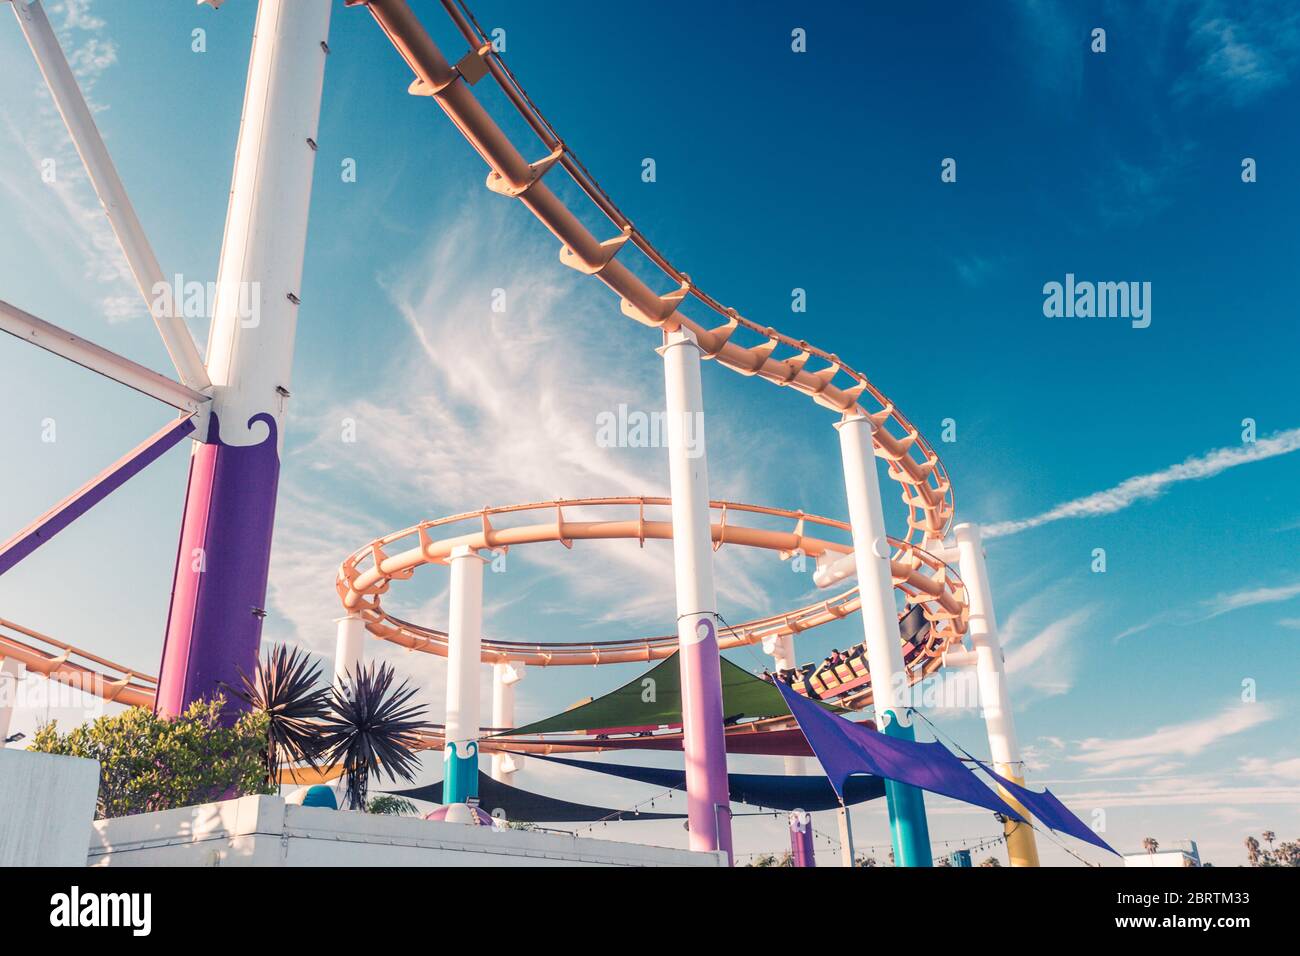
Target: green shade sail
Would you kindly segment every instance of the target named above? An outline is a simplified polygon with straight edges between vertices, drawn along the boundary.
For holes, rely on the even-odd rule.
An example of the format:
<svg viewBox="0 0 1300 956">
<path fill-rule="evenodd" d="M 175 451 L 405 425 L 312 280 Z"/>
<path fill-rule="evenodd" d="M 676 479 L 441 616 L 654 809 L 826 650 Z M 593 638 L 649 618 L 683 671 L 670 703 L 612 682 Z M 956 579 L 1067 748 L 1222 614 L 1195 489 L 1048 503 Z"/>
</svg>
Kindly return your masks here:
<svg viewBox="0 0 1300 956">
<path fill-rule="evenodd" d="M 675 652 L 647 672 L 608 694 L 537 722 L 495 735 L 512 736 L 572 732 L 625 732 L 636 729 L 678 724 L 682 723 L 682 700 L 678 654 Z M 721 658 L 721 671 L 724 720 L 731 723 L 741 720 L 789 715 L 790 711 L 775 685 L 750 674 L 725 658 Z M 819 702 L 827 710 L 842 712 L 842 708 Z"/>
</svg>

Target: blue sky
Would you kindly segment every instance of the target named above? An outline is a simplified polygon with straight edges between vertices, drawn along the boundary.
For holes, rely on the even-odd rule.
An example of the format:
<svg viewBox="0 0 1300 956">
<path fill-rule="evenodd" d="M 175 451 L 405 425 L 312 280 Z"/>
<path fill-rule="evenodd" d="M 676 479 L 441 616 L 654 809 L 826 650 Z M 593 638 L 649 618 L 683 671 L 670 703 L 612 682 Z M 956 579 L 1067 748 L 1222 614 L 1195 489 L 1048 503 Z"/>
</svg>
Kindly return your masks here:
<svg viewBox="0 0 1300 956">
<path fill-rule="evenodd" d="M 1300 705 L 1299 402 L 1295 395 L 1300 197 L 1293 166 L 1300 144 L 1292 115 L 1300 70 L 1300 16 L 1283 4 L 914 4 L 907 7 L 670 2 L 648 9 L 574 2 L 545 7 L 480 0 L 473 8 L 484 28 L 505 27 L 508 62 L 551 122 L 635 224 L 704 288 L 748 317 L 837 353 L 870 376 L 938 447 L 953 480 L 959 517 L 1000 526 L 987 551 L 1032 782 L 1049 784 L 1084 817 L 1101 807 L 1115 846 L 1192 838 L 1218 864 L 1242 863 L 1246 833 L 1297 832 L 1300 756 L 1291 728 Z M 410 74 L 366 13 L 338 5 L 332 26 L 266 633 L 329 654 L 338 607 L 332 577 L 342 556 L 385 531 L 491 503 L 667 491 L 661 451 L 596 447 L 595 416 L 618 406 L 662 407 L 656 335 L 625 320 L 606 290 L 559 265 L 555 240 L 521 207 L 483 189 L 484 167 L 435 106 L 405 94 Z M 98 121 L 166 272 L 214 279 L 254 6 L 65 1 L 49 8 L 96 106 Z M 0 297 L 165 372 L 168 362 L 9 14 L 0 19 Z M 187 461 L 178 449 L 0 581 L 0 614 L 153 674 L 158 661 Z M 14 530 L 167 420 L 167 409 L 9 339 L 0 343 L 1 526 Z M 488 577 L 487 630 L 499 638 L 610 639 L 672 630 L 671 550 L 610 544 L 516 550 L 504 575 Z M 827 414 L 783 390 L 705 366 L 712 495 L 843 517 L 837 441 Z M 732 622 L 796 605 L 813 585 L 773 559 L 723 550 L 717 556 L 721 612 Z M 1042 288 L 1072 273 L 1084 280 L 1151 282 L 1151 327 L 1115 319 L 1045 318 Z M 636 668 L 532 670 L 521 686 L 520 719 L 536 718 L 627 681 Z M 651 795 L 645 789 L 527 765 L 521 784 L 623 806 Z M 445 626 L 445 576 L 430 568 L 388 601 L 403 616 Z M 958 841 L 996 832 L 987 816 L 931 799 L 935 838 Z M 442 708 L 442 661 L 381 648 Z M 760 817 L 737 823 L 740 852 L 780 848 L 783 825 Z M 803 660 L 862 638 L 854 619 L 801 637 Z M 968 713 L 932 712 L 943 729 L 979 754 L 983 727 Z M 854 812 L 860 844 L 885 843 L 883 806 Z M 431 3 L 423 19 L 453 60 L 465 47 Z M 633 838 L 683 844 L 675 824 L 639 824 Z M 900 531 L 904 510 L 887 485 L 886 518 Z M 476 87 L 499 120 L 509 116 L 486 82 Z M 1088 52 L 1092 28 L 1107 29 L 1106 53 Z M 790 52 L 792 28 L 807 30 L 808 53 Z M 808 312 L 791 313 L 792 288 L 807 289 Z M 57 183 L 41 183 L 39 162 L 56 158 Z M 764 662 L 756 648 L 731 655 L 751 670 Z M 342 419 L 357 421 L 357 443 L 339 441 Z M 507 289 L 507 312 L 490 311 L 494 288 Z M 957 182 L 940 182 L 940 163 L 955 158 Z M 1257 161 L 1258 182 L 1242 183 L 1243 158 Z M 938 443 L 945 418 L 956 420 L 956 442 Z M 39 706 L 19 714 L 18 730 L 44 717 Z M 206 53 L 191 52 L 193 29 L 206 30 Z M 656 160 L 657 181 L 641 182 L 644 158 Z M 45 418 L 56 420 L 57 441 L 40 441 Z M 1091 571 L 1095 548 L 1106 549 L 1106 573 Z M 1241 441 L 1249 417 L 1260 440 Z"/>
</svg>

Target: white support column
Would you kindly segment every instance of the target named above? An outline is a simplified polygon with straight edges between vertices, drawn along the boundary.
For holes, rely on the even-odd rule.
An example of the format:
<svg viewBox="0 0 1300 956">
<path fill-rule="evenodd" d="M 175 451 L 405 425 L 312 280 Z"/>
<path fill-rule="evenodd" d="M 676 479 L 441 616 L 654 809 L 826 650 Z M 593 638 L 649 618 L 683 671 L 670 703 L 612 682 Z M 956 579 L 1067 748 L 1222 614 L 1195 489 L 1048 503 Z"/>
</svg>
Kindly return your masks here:
<svg viewBox="0 0 1300 956">
<path fill-rule="evenodd" d="M 772 656 L 774 669 L 777 671 L 797 668 L 797 661 L 795 655 L 793 635 L 789 634 L 782 634 L 763 639 L 762 645 L 764 652 Z"/>
<path fill-rule="evenodd" d="M 493 668 L 492 728 L 497 731 L 515 727 L 514 705 L 515 701 L 515 685 L 525 676 L 525 665 L 517 662 L 495 662 Z M 521 768 L 522 756 L 497 752 L 492 754 L 490 774 L 495 781 L 508 784 L 512 783 L 514 774 Z"/>
<path fill-rule="evenodd" d="M 907 740 L 915 739 L 911 722 L 903 723 L 904 709 L 903 691 L 907 686 L 886 530 L 873 445 L 874 424 L 864 414 L 848 414 L 836 425 L 840 440 L 868 664 L 877 726 L 884 733 Z M 922 791 L 908 785 L 885 781 L 896 860 L 899 866 L 930 866 L 932 862 Z"/>
<path fill-rule="evenodd" d="M 969 631 L 981 701 L 992 759 L 999 774 L 1017 783 L 1024 784 L 1024 770 L 1015 729 L 1005 673 L 1004 656 L 1000 643 L 979 526 L 969 523 L 955 525 L 960 574 L 966 589 L 969 608 Z M 1029 826 L 1007 821 L 1008 852 L 1012 866 L 1039 866 L 1034 832 Z M 1029 815 L 1005 790 L 1001 795 L 1024 816 Z"/>
<path fill-rule="evenodd" d="M 732 861 L 732 838 L 717 626 L 717 606 L 712 564 L 713 554 L 699 346 L 690 330 L 678 329 L 664 334 L 664 345 L 658 350 L 664 361 L 672 506 L 674 569 L 682 694 L 689 842 L 692 850 L 724 850 Z"/>
<path fill-rule="evenodd" d="M 345 677 L 355 678 L 365 660 L 365 641 L 366 631 L 364 623 L 359 614 L 354 613 L 337 619 L 336 653 L 334 659 L 334 687 L 341 687 Z"/>
<path fill-rule="evenodd" d="M 794 669 L 798 666 L 792 634 L 782 634 L 762 639 L 762 650 L 773 658 L 772 672 L 774 676 L 781 671 Z M 785 776 L 798 776 L 807 774 L 809 758 L 796 756 L 784 756 L 782 759 Z"/>
<path fill-rule="evenodd" d="M 849 808 L 842 803 L 838 810 L 839 835 L 841 848 L 841 860 L 844 867 L 850 868 L 854 866 L 855 851 L 853 841 L 852 826 Z"/>
<path fill-rule="evenodd" d="M 484 560 L 474 548 L 459 546 L 449 555 L 450 581 L 443 798 L 444 804 L 463 804 L 478 793 L 478 740 L 481 726 L 480 711 L 480 683 L 483 569 Z M 462 822 L 469 822 L 469 815 L 465 814 Z"/>
<path fill-rule="evenodd" d="M 0 663 L 0 748 L 3 748 L 5 738 L 8 736 L 13 713 L 16 707 L 19 685 L 26 675 L 26 666 L 20 661 L 13 658 L 1 658 Z"/>
<path fill-rule="evenodd" d="M 866 416 L 855 415 L 836 424 L 840 439 L 854 550 L 853 555 L 861 603 L 861 611 L 877 726 L 883 729 L 886 713 L 902 711 L 901 691 L 906 685 L 890 558 L 872 439 L 875 426 Z"/>
</svg>

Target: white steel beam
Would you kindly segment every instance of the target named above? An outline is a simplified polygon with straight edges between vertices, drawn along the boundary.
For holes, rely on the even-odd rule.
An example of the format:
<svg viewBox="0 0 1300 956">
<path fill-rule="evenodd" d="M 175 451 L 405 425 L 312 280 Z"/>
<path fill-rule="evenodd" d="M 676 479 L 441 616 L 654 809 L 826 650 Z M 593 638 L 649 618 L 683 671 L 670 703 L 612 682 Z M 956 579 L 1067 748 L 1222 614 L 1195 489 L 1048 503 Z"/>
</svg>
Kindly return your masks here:
<svg viewBox="0 0 1300 956">
<path fill-rule="evenodd" d="M 177 314 L 175 300 L 168 297 L 172 307 L 158 308 L 156 288 L 165 282 L 160 265 L 139 221 L 73 73 L 39 0 L 14 0 L 12 5 L 19 24 L 104 209 L 144 300 L 154 318 L 168 353 L 183 383 L 195 389 L 206 389 L 211 383 L 202 358 L 183 317 Z"/>
<path fill-rule="evenodd" d="M 0 299 L 0 330 L 53 353 L 187 413 L 198 414 L 210 400 L 208 396 L 28 313 Z"/>
</svg>

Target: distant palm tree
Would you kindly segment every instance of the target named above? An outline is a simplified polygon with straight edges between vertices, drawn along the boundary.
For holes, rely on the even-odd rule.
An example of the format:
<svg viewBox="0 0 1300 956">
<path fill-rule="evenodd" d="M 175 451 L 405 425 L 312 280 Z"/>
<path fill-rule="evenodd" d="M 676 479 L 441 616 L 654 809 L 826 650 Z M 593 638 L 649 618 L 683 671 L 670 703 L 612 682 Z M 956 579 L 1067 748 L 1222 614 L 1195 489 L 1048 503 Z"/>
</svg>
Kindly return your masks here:
<svg viewBox="0 0 1300 956">
<path fill-rule="evenodd" d="M 1262 839 L 1269 845 L 1270 851 L 1276 838 L 1275 832 L 1270 830 L 1266 830 L 1261 833 Z"/>
<path fill-rule="evenodd" d="M 329 688 L 316 688 L 320 675 L 320 665 L 314 665 L 303 651 L 280 644 L 270 649 L 251 677 L 240 670 L 241 687 L 221 683 L 234 697 L 244 702 L 255 712 L 264 714 L 268 720 L 267 744 L 264 756 L 268 781 L 278 785 L 280 767 L 286 763 L 304 763 L 316 770 L 321 754 L 321 738 L 319 720 L 326 715 Z"/>
<path fill-rule="evenodd" d="M 1147 836 L 1142 842 L 1142 847 L 1148 854 L 1153 855 L 1157 852 L 1159 845 L 1155 839 Z"/>
<path fill-rule="evenodd" d="M 365 808 L 371 775 L 386 775 L 390 780 L 411 782 L 418 767 L 415 751 L 421 733 L 433 728 L 424 718 L 425 705 L 409 703 L 417 691 L 405 681 L 393 689 L 395 670 L 390 664 L 362 666 L 342 680 L 341 686 L 331 688 L 328 700 L 329 712 L 322 722 L 322 747 L 327 764 L 341 764 L 345 779 L 345 806 L 350 809 Z"/>
<path fill-rule="evenodd" d="M 1248 856 L 1248 860 L 1251 866 L 1258 866 L 1261 854 L 1259 841 L 1253 835 L 1246 838 L 1245 845 Z"/>
<path fill-rule="evenodd" d="M 999 859 L 995 856 L 988 856 L 978 865 L 981 867 L 1001 867 L 1002 865 Z"/>
</svg>

